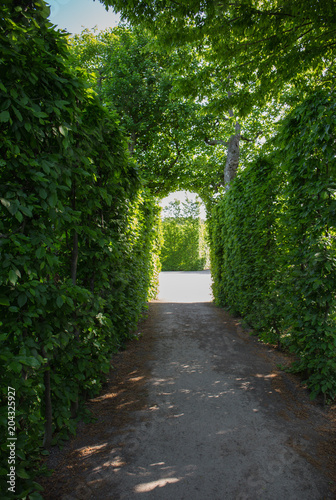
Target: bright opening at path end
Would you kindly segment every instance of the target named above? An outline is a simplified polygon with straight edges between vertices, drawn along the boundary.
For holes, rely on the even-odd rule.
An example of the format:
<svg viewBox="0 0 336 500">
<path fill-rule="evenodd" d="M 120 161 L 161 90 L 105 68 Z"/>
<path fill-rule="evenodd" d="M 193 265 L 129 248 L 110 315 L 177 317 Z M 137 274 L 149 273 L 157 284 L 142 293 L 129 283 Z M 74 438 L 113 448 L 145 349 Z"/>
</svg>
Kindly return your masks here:
<svg viewBox="0 0 336 500">
<path fill-rule="evenodd" d="M 205 220 L 206 218 L 206 214 L 205 207 L 202 201 L 199 196 L 195 193 L 194 193 L 187 191 L 176 191 L 171 193 L 160 201 L 160 206 L 163 208 L 168 206 L 170 202 L 176 201 L 177 200 L 181 202 L 185 202 L 188 200 L 187 199 L 194 202 L 197 200 L 201 202 L 200 211 L 200 215 L 201 219 Z"/>
<path fill-rule="evenodd" d="M 202 271 L 190 271 L 186 272 L 178 271 L 173 271 L 161 272 L 159 276 L 159 289 L 158 300 L 171 303 L 183 303 L 212 302 L 213 298 L 211 286 L 212 280 L 210 270 L 206 270 Z"/>
</svg>

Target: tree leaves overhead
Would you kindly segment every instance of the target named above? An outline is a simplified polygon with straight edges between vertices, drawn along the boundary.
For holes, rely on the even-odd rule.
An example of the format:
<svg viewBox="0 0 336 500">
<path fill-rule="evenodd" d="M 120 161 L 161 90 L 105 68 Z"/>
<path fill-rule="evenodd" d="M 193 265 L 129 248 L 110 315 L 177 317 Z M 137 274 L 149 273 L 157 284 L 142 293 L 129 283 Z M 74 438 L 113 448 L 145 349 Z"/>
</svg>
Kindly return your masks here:
<svg viewBox="0 0 336 500">
<path fill-rule="evenodd" d="M 168 0 L 158 1 L 145 0 L 132 2 L 124 2 L 120 0 L 100 0 L 106 6 L 111 6 L 131 23 L 148 27 L 157 35 L 160 42 L 168 50 L 188 44 L 192 45 L 209 65 L 211 76 L 216 70 L 225 80 L 229 75 L 242 86 L 231 98 L 231 104 L 236 104 L 245 114 L 257 100 L 262 103 L 270 97 L 277 97 L 286 82 L 292 81 L 303 88 L 311 85 L 311 79 L 331 84 L 334 74 L 335 35 L 336 29 L 336 6 L 333 0 L 318 2 L 314 0 L 240 0 L 233 2 L 218 0 L 172 2 Z"/>
<path fill-rule="evenodd" d="M 155 39 L 147 31 L 135 28 L 120 27 L 94 34 L 87 30 L 72 38 L 70 42 L 75 64 L 80 65 L 90 71 L 89 80 L 97 90 L 104 105 L 118 112 L 123 127 L 128 137 L 130 152 L 136 161 L 142 177 L 153 192 L 163 197 L 172 190 L 191 187 L 198 190 L 204 185 L 204 172 L 207 178 L 207 186 L 220 184 L 222 176 L 217 164 L 215 168 L 200 169 L 198 179 L 194 169 L 201 164 L 194 159 L 200 155 L 205 157 L 209 149 L 205 147 L 204 139 L 207 134 L 212 134 L 213 123 L 203 115 L 204 106 L 194 100 L 184 97 L 180 92 L 178 82 L 179 76 L 175 70 L 179 63 L 180 54 L 171 54 L 163 53 L 155 48 Z"/>
<path fill-rule="evenodd" d="M 196 115 L 188 114 L 194 122 L 192 126 L 207 145 L 207 150 L 203 147 L 204 156 L 209 155 L 209 145 L 224 149 L 223 165 L 224 177 L 210 182 L 214 186 L 230 183 L 252 149 L 257 139 L 264 141 L 274 133 L 274 124 L 285 110 L 294 103 L 303 99 L 307 93 L 318 85 L 332 85 L 334 46 L 333 38 L 336 27 L 334 2 L 328 1 L 323 6 L 301 0 L 269 1 L 240 0 L 236 2 L 209 1 L 175 2 L 167 0 L 156 2 L 150 0 L 130 2 L 121 2 L 117 0 L 104 0 L 105 6 L 111 5 L 131 23 L 152 33 L 154 46 L 158 46 L 162 54 L 170 55 L 170 70 L 174 76 L 174 94 L 197 106 Z M 199 150 L 199 145 L 188 143 L 195 150 Z M 174 168 L 169 172 L 179 175 Z M 187 175 L 193 176 L 190 168 Z M 183 163 L 187 159 L 184 154 Z"/>
</svg>

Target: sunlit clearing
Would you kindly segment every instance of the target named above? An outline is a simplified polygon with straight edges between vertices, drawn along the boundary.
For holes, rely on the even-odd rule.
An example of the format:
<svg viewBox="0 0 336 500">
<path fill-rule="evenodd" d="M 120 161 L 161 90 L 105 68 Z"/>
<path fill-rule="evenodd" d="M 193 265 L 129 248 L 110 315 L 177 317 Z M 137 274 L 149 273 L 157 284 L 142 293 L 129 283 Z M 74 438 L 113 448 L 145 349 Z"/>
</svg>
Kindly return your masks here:
<svg viewBox="0 0 336 500">
<path fill-rule="evenodd" d="M 160 487 L 160 488 L 165 486 L 168 484 L 176 483 L 180 481 L 182 479 L 180 478 L 165 478 L 150 482 L 148 483 L 140 484 L 136 486 L 135 487 L 135 492 L 139 493 L 150 492 L 148 491 L 153 491 L 155 488 Z"/>
<path fill-rule="evenodd" d="M 160 272 L 159 281 L 160 282 L 158 299 L 165 302 L 186 303 L 211 302 L 213 298 L 211 287 L 212 280 L 210 271 L 186 272 L 174 271 L 170 272 Z"/>
</svg>

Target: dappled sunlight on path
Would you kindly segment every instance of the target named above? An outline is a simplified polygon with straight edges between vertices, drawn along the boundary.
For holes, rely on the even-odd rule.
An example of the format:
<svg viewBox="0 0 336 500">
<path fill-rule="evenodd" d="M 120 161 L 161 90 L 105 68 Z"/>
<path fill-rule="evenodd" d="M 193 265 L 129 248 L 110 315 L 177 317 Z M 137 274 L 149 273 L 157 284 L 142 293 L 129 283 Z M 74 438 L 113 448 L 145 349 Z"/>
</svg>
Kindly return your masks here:
<svg viewBox="0 0 336 500">
<path fill-rule="evenodd" d="M 97 419 L 81 428 L 65 454 L 62 450 L 54 475 L 45 481 L 44 500 L 315 500 L 336 498 L 328 487 L 334 469 L 328 469 L 332 454 L 333 430 L 329 431 L 323 410 L 310 402 L 304 388 L 277 367 L 285 358 L 280 352 L 259 342 L 241 329 L 238 320 L 210 302 L 210 272 L 176 273 L 161 273 L 161 299 L 149 303 L 148 316 L 140 325 L 137 340 L 127 343 L 127 349 L 116 353 L 112 360 L 114 370 L 103 392 L 87 403 Z M 204 301 L 200 301 L 207 283 L 208 296 Z"/>
<path fill-rule="evenodd" d="M 212 281 L 211 274 L 209 270 L 197 271 L 185 272 L 181 271 L 161 272 L 159 277 L 160 281 L 159 293 L 158 298 L 160 301 L 174 303 L 184 303 L 211 302 L 213 298 L 211 287 Z"/>
</svg>

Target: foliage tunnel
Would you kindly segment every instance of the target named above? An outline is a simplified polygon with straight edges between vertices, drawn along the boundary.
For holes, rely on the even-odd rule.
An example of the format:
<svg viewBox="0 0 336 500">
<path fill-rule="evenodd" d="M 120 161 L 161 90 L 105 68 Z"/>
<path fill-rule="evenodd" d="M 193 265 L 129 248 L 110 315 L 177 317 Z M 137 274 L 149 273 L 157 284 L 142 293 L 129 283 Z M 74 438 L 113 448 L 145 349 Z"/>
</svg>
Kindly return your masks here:
<svg viewBox="0 0 336 500">
<path fill-rule="evenodd" d="M 41 498 L 36 480 L 42 451 L 75 430 L 76 422 L 83 414 L 84 400 L 98 392 L 109 370 L 111 356 L 132 334 L 148 300 L 156 291 L 161 236 L 158 198 L 181 188 L 200 194 L 208 213 L 215 302 L 242 316 L 265 341 L 275 343 L 295 353 L 293 370 L 304 373 L 312 396 L 336 397 L 336 202 L 334 54 L 335 2 L 269 2 L 246 0 L 228 3 L 224 13 L 221 2 L 169 2 L 101 0 L 106 6 L 112 5 L 138 27 L 123 26 L 95 35 L 87 31 L 71 39 L 54 28 L 48 20 L 49 9 L 43 0 L 4 0 L 0 7 L 0 150 L 0 325 L 0 390 L 1 397 L 0 426 L 8 436 L 8 408 L 15 408 L 16 492 L 1 498 Z M 1 442 L 0 491 L 8 491 L 8 447 L 5 439 Z M 224 182 L 223 172 L 231 173 Z"/>
</svg>

